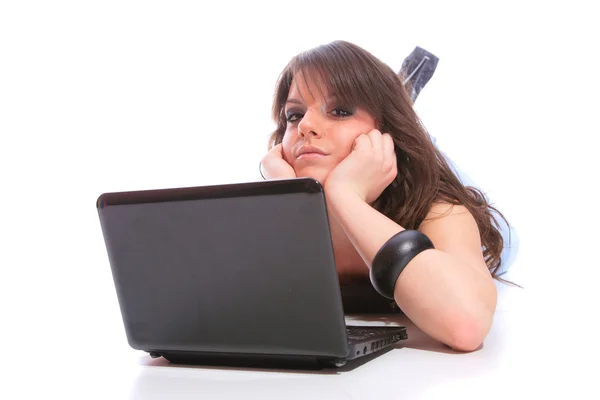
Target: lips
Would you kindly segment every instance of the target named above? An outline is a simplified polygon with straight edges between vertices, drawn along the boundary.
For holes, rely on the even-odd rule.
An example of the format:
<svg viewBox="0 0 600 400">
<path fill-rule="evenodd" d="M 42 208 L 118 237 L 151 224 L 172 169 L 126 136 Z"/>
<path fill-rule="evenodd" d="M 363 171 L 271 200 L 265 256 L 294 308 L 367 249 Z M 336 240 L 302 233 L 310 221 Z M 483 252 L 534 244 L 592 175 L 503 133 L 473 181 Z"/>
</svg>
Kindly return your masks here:
<svg viewBox="0 0 600 400">
<path fill-rule="evenodd" d="M 306 146 L 301 146 L 296 153 L 296 158 L 300 159 L 311 158 L 316 158 L 328 155 L 325 151 L 317 147 L 305 145 Z"/>
</svg>

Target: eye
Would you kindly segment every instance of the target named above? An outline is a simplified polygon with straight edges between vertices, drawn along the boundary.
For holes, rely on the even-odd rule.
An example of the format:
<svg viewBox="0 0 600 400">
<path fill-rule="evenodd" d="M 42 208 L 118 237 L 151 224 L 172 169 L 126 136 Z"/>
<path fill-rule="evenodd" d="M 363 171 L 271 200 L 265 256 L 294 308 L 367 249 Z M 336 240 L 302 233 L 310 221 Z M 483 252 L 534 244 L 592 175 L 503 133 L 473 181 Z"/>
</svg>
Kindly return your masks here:
<svg viewBox="0 0 600 400">
<path fill-rule="evenodd" d="M 343 118 L 343 117 L 347 117 L 353 115 L 353 112 L 351 111 L 347 111 L 347 109 L 338 107 L 334 109 L 330 112 L 336 117 Z"/>
<path fill-rule="evenodd" d="M 286 120 L 288 123 L 292 123 L 296 122 L 302 118 L 304 114 L 301 112 L 297 110 L 290 110 L 286 112 Z"/>
</svg>

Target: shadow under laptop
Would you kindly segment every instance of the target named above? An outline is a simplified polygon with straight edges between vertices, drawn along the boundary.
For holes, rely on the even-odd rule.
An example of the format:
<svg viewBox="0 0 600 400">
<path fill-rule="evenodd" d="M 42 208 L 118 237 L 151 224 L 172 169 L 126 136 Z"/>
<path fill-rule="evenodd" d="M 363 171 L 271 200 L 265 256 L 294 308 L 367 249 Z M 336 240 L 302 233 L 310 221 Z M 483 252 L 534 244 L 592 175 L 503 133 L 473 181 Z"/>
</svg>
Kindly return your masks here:
<svg viewBox="0 0 600 400">
<path fill-rule="evenodd" d="M 325 398 L 332 400 L 351 398 L 346 387 L 337 379 L 328 379 L 332 377 L 340 378 L 341 374 L 321 372 L 321 374 L 304 370 L 296 370 L 297 373 L 281 373 L 295 370 L 277 370 L 226 367 L 217 367 L 182 365 L 174 365 L 163 359 L 152 360 L 156 367 L 148 368 L 142 368 L 131 389 L 128 399 L 188 399 L 209 398 L 234 399 L 251 397 L 264 400 L 285 398 L 290 399 Z"/>
</svg>

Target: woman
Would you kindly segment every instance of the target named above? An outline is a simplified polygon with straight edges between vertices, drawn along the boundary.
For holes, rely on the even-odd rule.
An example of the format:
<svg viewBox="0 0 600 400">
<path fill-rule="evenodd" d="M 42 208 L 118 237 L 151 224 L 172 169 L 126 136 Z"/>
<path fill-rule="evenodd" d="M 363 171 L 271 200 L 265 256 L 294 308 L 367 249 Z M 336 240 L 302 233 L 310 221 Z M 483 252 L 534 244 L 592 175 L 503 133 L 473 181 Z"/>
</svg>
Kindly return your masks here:
<svg viewBox="0 0 600 400">
<path fill-rule="evenodd" d="M 426 245 L 409 257 L 392 283 L 389 297 L 425 333 L 457 350 L 472 351 L 481 345 L 491 326 L 497 298 L 494 278 L 498 279 L 504 241 L 495 215 L 502 217 L 477 189 L 463 185 L 443 155 L 435 146 L 416 115 L 411 99 L 401 77 L 370 53 L 348 42 L 336 41 L 300 54 L 290 61 L 278 80 L 272 112 L 278 126 L 271 136 L 269 153 L 260 161 L 265 179 L 309 177 L 319 180 L 324 188 L 329 214 L 336 263 L 342 287 L 346 312 L 354 305 L 365 306 L 375 312 L 384 311 L 389 303 L 379 287 L 374 290 L 371 269 L 380 268 L 383 253 L 410 234 Z"/>
</svg>

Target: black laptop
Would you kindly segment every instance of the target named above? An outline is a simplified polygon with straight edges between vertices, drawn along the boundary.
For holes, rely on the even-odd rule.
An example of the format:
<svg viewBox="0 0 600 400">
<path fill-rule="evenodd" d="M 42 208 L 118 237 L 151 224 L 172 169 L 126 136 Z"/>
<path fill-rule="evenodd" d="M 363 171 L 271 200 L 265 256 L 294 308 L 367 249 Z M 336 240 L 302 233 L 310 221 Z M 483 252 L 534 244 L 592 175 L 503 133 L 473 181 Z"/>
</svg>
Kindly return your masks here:
<svg viewBox="0 0 600 400">
<path fill-rule="evenodd" d="M 406 328 L 401 326 L 347 327 L 335 264 L 323 187 L 314 179 L 298 178 L 294 179 L 102 194 L 97 201 L 97 208 L 128 342 L 131 347 L 174 362 L 219 358 L 282 359 L 291 361 L 308 359 L 335 366 L 344 365 L 346 361 L 376 352 L 406 338 Z"/>
</svg>

